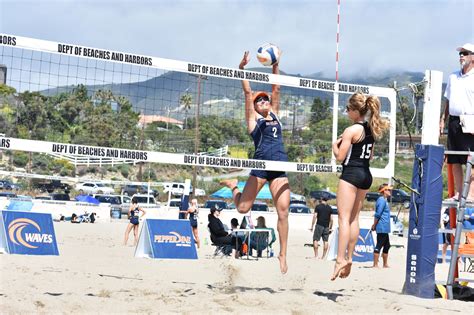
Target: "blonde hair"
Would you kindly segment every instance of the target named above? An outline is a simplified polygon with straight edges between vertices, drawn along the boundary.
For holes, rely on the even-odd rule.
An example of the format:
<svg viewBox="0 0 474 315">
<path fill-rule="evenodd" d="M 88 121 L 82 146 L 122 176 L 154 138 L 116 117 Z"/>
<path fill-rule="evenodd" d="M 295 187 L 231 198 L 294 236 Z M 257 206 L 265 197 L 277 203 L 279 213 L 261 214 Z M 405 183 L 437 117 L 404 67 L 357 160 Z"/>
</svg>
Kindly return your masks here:
<svg viewBox="0 0 474 315">
<path fill-rule="evenodd" d="M 375 139 L 380 139 L 385 131 L 390 127 L 389 121 L 381 118 L 380 113 L 381 104 L 379 98 L 376 96 L 372 96 L 365 97 L 365 95 L 359 92 L 355 92 L 350 98 L 348 102 L 348 108 L 359 112 L 361 116 L 365 116 L 370 110 L 370 116 L 368 121 L 369 127 Z"/>
</svg>

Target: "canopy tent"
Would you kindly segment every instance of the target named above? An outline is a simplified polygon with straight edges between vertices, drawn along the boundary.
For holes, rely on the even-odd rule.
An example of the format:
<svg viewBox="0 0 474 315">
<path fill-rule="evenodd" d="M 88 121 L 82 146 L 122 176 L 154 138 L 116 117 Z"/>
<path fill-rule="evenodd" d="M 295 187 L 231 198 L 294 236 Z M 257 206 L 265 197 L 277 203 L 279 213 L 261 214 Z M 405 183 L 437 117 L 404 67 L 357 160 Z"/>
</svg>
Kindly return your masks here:
<svg viewBox="0 0 474 315">
<path fill-rule="evenodd" d="M 94 204 L 96 204 L 97 205 L 101 203 L 96 199 L 89 195 L 79 195 L 74 198 L 78 201 L 83 202 Z"/>
<path fill-rule="evenodd" d="M 231 199 L 232 197 L 232 193 L 231 189 L 225 187 L 213 193 L 210 197 L 215 198 L 224 198 Z M 257 193 L 256 199 L 272 199 L 272 195 L 269 188 L 269 184 L 267 182 L 262 188 L 258 194 Z M 292 193 L 290 193 L 290 198 L 293 199 L 302 200 L 300 199 L 305 200 L 304 196 L 299 195 Z M 239 182 L 237 186 L 241 192 L 242 192 L 245 185 L 244 181 L 240 182 Z"/>
</svg>

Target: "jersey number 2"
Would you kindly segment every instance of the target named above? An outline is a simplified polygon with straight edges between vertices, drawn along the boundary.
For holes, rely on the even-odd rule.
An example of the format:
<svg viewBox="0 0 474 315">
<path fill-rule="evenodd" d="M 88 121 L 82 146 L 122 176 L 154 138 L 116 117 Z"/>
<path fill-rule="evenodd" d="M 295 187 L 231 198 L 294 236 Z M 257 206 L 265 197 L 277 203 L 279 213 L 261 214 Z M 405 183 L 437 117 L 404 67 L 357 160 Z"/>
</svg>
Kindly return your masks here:
<svg viewBox="0 0 474 315">
<path fill-rule="evenodd" d="M 277 135 L 277 128 L 275 127 L 273 127 L 272 130 L 274 138 L 275 138 L 279 137 Z"/>
<path fill-rule="evenodd" d="M 361 159 L 370 159 L 371 155 L 372 144 L 364 144 L 362 148 L 362 154 L 360 156 Z"/>
</svg>

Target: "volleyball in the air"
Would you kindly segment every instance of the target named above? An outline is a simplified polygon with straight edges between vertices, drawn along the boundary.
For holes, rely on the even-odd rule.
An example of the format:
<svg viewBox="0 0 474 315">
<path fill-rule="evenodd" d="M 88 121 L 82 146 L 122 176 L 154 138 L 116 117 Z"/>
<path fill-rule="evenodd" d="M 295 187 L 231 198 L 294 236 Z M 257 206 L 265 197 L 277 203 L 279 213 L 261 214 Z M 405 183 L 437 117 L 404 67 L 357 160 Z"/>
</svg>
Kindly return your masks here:
<svg viewBox="0 0 474 315">
<path fill-rule="evenodd" d="M 280 51 L 279 47 L 275 45 L 270 43 L 267 43 L 260 46 L 257 51 L 257 58 L 260 63 L 265 66 L 271 66 L 279 62 L 280 56 Z"/>
</svg>

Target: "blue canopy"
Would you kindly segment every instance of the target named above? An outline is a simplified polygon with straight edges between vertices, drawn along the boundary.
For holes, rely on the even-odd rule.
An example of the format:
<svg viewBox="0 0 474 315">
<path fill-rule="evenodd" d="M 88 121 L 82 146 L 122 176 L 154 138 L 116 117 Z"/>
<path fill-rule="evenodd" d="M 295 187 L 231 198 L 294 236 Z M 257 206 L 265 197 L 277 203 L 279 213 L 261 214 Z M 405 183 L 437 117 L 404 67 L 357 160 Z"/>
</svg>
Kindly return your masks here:
<svg viewBox="0 0 474 315">
<path fill-rule="evenodd" d="M 74 198 L 78 201 L 94 204 L 95 204 L 97 205 L 101 203 L 96 199 L 89 195 L 79 195 Z"/>
<path fill-rule="evenodd" d="M 210 197 L 217 198 L 224 198 L 231 199 L 232 197 L 232 193 L 231 189 L 225 187 L 213 193 Z M 258 194 L 256 198 L 257 199 L 272 199 L 272 196 L 269 187 L 268 183 L 266 183 L 262 188 Z M 241 181 L 243 182 L 239 182 L 237 186 L 241 192 L 242 192 L 246 182 Z"/>
</svg>

